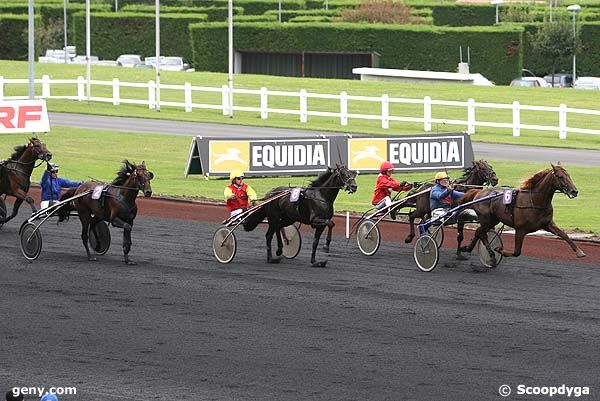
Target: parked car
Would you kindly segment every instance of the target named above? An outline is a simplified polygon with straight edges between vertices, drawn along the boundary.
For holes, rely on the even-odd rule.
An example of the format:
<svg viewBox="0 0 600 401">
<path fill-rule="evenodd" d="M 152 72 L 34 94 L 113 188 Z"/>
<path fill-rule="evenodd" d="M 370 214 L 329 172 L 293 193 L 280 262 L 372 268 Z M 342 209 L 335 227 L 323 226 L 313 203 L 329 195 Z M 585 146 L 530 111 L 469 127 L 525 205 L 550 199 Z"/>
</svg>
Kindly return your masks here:
<svg viewBox="0 0 600 401">
<path fill-rule="evenodd" d="M 40 56 L 37 60 L 41 63 L 65 63 L 65 49 L 47 49 L 44 56 Z M 76 55 L 75 51 L 75 46 L 67 46 L 67 62 L 71 62 Z"/>
<path fill-rule="evenodd" d="M 160 56 L 160 70 L 173 71 L 189 71 L 189 64 L 185 63 L 182 57 L 170 57 Z M 149 65 L 156 66 L 156 57 L 145 57 L 145 63 Z"/>
<path fill-rule="evenodd" d="M 517 87 L 549 87 L 549 85 L 543 78 L 539 77 L 522 77 L 520 78 L 516 78 L 511 81 L 510 86 Z"/>
<path fill-rule="evenodd" d="M 575 82 L 573 86 L 576 90 L 577 89 L 600 90 L 600 78 L 594 77 L 579 77 Z"/>
<path fill-rule="evenodd" d="M 112 66 L 114 67 L 119 66 L 118 62 L 114 60 L 99 60 L 97 64 L 97 65 L 102 66 Z"/>
<path fill-rule="evenodd" d="M 142 59 L 140 55 L 132 54 L 123 54 L 118 57 L 116 61 L 122 66 L 125 67 L 132 68 L 137 64 L 138 64 L 142 63 Z"/>
<path fill-rule="evenodd" d="M 85 55 L 80 55 L 73 58 L 72 63 L 77 64 L 87 64 L 87 59 Z M 99 60 L 98 56 L 90 56 L 91 65 L 92 64 L 98 64 Z"/>
<path fill-rule="evenodd" d="M 552 87 L 569 88 L 573 86 L 572 74 L 566 73 L 555 73 L 554 75 L 550 74 L 543 77 Z"/>
</svg>

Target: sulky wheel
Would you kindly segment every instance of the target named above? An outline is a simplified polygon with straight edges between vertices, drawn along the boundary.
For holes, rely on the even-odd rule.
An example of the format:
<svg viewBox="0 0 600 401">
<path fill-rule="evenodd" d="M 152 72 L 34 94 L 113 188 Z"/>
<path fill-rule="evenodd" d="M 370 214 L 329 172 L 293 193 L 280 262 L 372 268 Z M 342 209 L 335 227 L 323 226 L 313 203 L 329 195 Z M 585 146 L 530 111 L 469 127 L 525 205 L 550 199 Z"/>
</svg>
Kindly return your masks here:
<svg viewBox="0 0 600 401">
<path fill-rule="evenodd" d="M 7 213 L 6 205 L 4 199 L 0 197 L 0 228 L 4 225 L 3 221 L 6 217 Z"/>
<path fill-rule="evenodd" d="M 427 228 L 427 233 L 432 236 L 435 240 L 437 247 L 440 248 L 443 243 L 444 239 L 444 230 L 443 225 L 436 226 L 432 225 Z"/>
<path fill-rule="evenodd" d="M 230 263 L 233 259 L 235 255 L 237 247 L 236 239 L 234 233 L 227 227 L 220 227 L 215 233 L 213 237 L 213 252 L 217 260 L 221 263 L 225 264 Z"/>
<path fill-rule="evenodd" d="M 364 255 L 369 256 L 373 255 L 377 252 L 380 246 L 381 241 L 381 237 L 379 229 L 372 220 L 363 220 L 359 225 L 356 232 L 356 237 L 358 246 L 360 250 Z"/>
<path fill-rule="evenodd" d="M 90 246 L 94 251 L 97 255 L 103 255 L 107 253 L 110 247 L 111 243 L 111 236 L 109 228 L 107 224 L 103 220 L 96 223 L 94 229 L 90 224 L 88 235 L 88 242 Z"/>
<path fill-rule="evenodd" d="M 414 258 L 418 268 L 424 272 L 430 272 L 436 268 L 439 258 L 439 252 L 437 244 L 434 238 L 428 234 L 424 234 L 417 239 L 414 248 Z"/>
<path fill-rule="evenodd" d="M 503 249 L 503 243 L 500 235 L 494 230 L 489 230 L 486 235 L 489 244 L 494 253 L 496 263 L 494 265 L 491 257 L 488 251 L 481 240 L 478 243 L 478 248 L 479 258 L 483 266 L 487 268 L 492 268 L 498 266 L 502 260 L 503 256 L 501 252 L 496 251 L 496 249 Z"/>
<path fill-rule="evenodd" d="M 26 222 L 21 227 L 19 235 L 20 235 L 20 240 L 21 250 L 23 255 L 26 259 L 31 261 L 36 260 L 39 256 L 41 252 L 42 248 L 42 236 L 39 230 L 37 229 L 35 224 Z"/>
<path fill-rule="evenodd" d="M 292 259 L 296 257 L 299 253 L 302 245 L 302 240 L 300 232 L 298 228 L 294 225 L 290 225 L 283 228 L 281 233 L 283 241 L 283 256 L 288 259 Z"/>
</svg>

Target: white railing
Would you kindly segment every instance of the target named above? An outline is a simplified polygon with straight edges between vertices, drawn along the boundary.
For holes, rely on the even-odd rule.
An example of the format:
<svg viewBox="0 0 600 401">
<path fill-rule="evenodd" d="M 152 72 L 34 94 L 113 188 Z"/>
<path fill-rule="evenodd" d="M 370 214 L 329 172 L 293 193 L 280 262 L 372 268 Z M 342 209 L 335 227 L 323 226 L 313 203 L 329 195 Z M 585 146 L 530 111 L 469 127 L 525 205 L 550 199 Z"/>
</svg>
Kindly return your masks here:
<svg viewBox="0 0 600 401">
<path fill-rule="evenodd" d="M 160 85 L 161 90 L 183 91 L 183 102 L 160 101 L 160 106 L 180 107 L 191 113 L 195 109 L 206 109 L 221 110 L 224 115 L 229 115 L 230 111 L 259 112 L 262 119 L 268 119 L 269 113 L 298 115 L 301 123 L 306 123 L 309 116 L 340 118 L 340 125 L 346 126 L 349 119 L 380 120 L 382 128 L 388 129 L 390 121 L 418 123 L 422 123 L 424 132 L 431 132 L 433 123 L 464 126 L 469 134 L 474 134 L 477 127 L 489 127 L 511 129 L 514 137 L 519 137 L 522 129 L 558 132 L 560 139 L 567 139 L 567 132 L 600 135 L 600 130 L 571 127 L 567 124 L 569 114 L 600 116 L 600 110 L 570 108 L 563 104 L 557 106 L 533 106 L 523 105 L 516 101 L 511 104 L 479 103 L 472 99 L 465 101 L 454 101 L 434 100 L 427 95 L 423 99 L 393 98 L 385 94 L 377 97 L 369 96 L 352 96 L 343 91 L 339 95 L 310 93 L 303 89 L 298 92 L 280 91 L 270 91 L 264 87 L 258 90 L 242 89 L 234 89 L 232 94 L 245 95 L 256 95 L 260 101 L 260 107 L 255 107 L 229 104 L 229 88 L 225 84 L 221 88 L 194 86 L 187 82 L 183 85 Z M 111 103 L 116 106 L 120 104 L 135 104 L 146 105 L 151 109 L 155 109 L 157 105 L 155 82 L 141 83 L 122 82 L 115 78 L 111 81 L 92 80 L 90 85 L 112 87 L 112 97 L 90 96 L 89 101 Z M 85 93 L 85 80 L 81 76 L 76 79 L 52 80 L 45 74 L 41 79 L 34 80 L 42 86 L 41 98 L 50 99 L 70 99 L 82 102 L 88 100 Z M 521 111 L 553 112 L 558 114 L 558 125 L 521 124 Z M 437 118 L 433 118 L 431 106 L 449 106 L 466 108 L 468 120 Z M 503 122 L 493 121 L 481 121 L 476 118 L 478 109 L 499 109 L 512 110 L 512 120 Z M 348 112 L 349 101 L 379 103 L 382 111 L 377 114 L 361 114 Z M 390 104 L 414 104 L 422 106 L 422 118 L 414 115 L 400 116 L 390 115 Z M 308 99 L 326 99 L 338 101 L 339 106 L 336 111 L 308 110 Z M 274 97 L 298 97 L 298 109 L 269 108 L 269 100 Z M 28 84 L 28 79 L 5 79 L 0 75 L 0 100 L 19 99 L 26 99 L 28 96 L 4 96 L 6 86 L 12 84 Z M 213 104 L 193 103 L 194 92 L 221 93 L 221 102 Z M 121 88 L 141 88 L 146 90 L 147 96 L 135 99 L 121 98 Z M 52 96 L 51 85 L 73 85 L 76 90 L 76 94 L 64 96 Z"/>
</svg>

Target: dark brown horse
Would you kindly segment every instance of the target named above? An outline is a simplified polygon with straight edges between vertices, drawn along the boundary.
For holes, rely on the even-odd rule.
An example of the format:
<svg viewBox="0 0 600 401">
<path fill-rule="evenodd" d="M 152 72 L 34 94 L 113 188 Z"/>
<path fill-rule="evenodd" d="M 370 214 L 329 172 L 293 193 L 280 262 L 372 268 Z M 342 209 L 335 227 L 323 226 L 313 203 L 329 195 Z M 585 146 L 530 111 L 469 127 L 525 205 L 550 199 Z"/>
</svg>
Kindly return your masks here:
<svg viewBox="0 0 600 401">
<path fill-rule="evenodd" d="M 2 224 L 7 222 L 16 216 L 23 201 L 27 202 L 34 213 L 37 211 L 34 200 L 27 194 L 30 186 L 30 178 L 37 160 L 48 162 L 52 157 L 51 152 L 47 149 L 46 145 L 37 138 L 30 138 L 28 144 L 15 147 L 14 152 L 9 159 L 0 162 L 0 195 L 6 194 L 16 198 L 11 215 L 5 218 L 0 217 L 0 223 Z"/>
<path fill-rule="evenodd" d="M 95 262 L 96 258 L 91 255 L 88 244 L 88 236 L 90 224 L 95 231 L 95 225 L 100 221 L 106 221 L 117 227 L 124 229 L 123 238 L 123 244 L 124 260 L 126 264 L 135 264 L 130 260 L 128 255 L 131 248 L 131 234 L 133 223 L 137 213 L 136 199 L 139 191 L 142 191 L 145 197 L 150 197 L 152 193 L 150 181 L 153 177 L 152 173 L 147 170 L 144 162 L 138 165 L 125 160 L 121 169 L 116 177 L 103 193 L 100 199 L 92 199 L 92 192 L 74 200 L 73 205 L 82 224 L 82 232 L 81 237 L 89 260 Z M 97 182 L 89 181 L 76 188 L 68 191 L 60 198 L 63 200 L 94 189 L 98 186 Z M 60 218 L 64 219 L 69 212 L 68 207 L 62 207 L 59 212 Z"/>
<path fill-rule="evenodd" d="M 463 175 L 455 181 L 459 184 L 455 188 L 460 191 L 465 191 L 471 186 L 478 186 L 489 185 L 494 186 L 498 184 L 498 179 L 491 165 L 485 160 L 472 161 L 472 167 L 464 169 Z M 429 191 L 416 197 L 414 203 L 406 205 L 412 207 L 416 208 L 408 214 L 409 218 L 410 231 L 408 235 L 405 239 L 405 243 L 410 243 L 413 239 L 415 235 L 414 221 L 417 217 L 422 219 L 431 217 Z M 458 243 L 457 252 L 457 256 L 461 259 L 460 250 L 460 246 L 463 239 L 464 223 L 459 220 L 457 224 L 457 230 L 458 234 L 457 239 Z M 428 183 L 417 188 L 414 192 L 419 192 L 431 187 L 433 187 L 434 183 Z"/>
<path fill-rule="evenodd" d="M 552 202 L 555 191 L 563 193 L 571 199 L 577 197 L 578 191 L 567 171 L 559 164 L 540 171 L 524 181 L 521 187 L 513 192 L 513 201 L 511 205 L 505 205 L 502 196 L 475 204 L 473 208 L 477 213 L 480 224 L 471 243 L 461 250 L 471 252 L 479 238 L 492 256 L 491 260 L 495 262 L 494 252 L 487 241 L 487 232 L 501 222 L 505 225 L 515 229 L 515 243 L 513 252 L 500 249 L 495 249 L 506 257 L 518 257 L 521 253 L 524 238 L 526 234 L 543 229 L 558 236 L 567 242 L 578 257 L 584 257 L 585 253 L 554 223 Z M 474 190 L 466 194 L 461 203 L 479 199 L 488 195 L 503 192 L 493 189 Z"/>
</svg>

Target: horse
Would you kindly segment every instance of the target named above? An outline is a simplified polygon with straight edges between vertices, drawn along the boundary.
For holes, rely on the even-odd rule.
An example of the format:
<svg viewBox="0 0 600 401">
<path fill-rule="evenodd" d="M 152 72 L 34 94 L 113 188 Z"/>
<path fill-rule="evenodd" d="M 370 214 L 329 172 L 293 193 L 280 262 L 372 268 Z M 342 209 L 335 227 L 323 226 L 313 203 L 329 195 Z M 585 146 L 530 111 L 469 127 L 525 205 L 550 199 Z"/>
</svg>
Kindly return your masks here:
<svg viewBox="0 0 600 401">
<path fill-rule="evenodd" d="M 461 177 L 456 180 L 458 185 L 454 188 L 460 191 L 464 191 L 473 186 L 479 186 L 488 185 L 495 186 L 499 183 L 495 172 L 490 164 L 484 160 L 472 161 L 472 167 L 465 168 Z M 413 239 L 415 235 L 414 221 L 417 217 L 422 219 L 431 217 L 429 191 L 415 197 L 414 201 L 406 205 L 416 208 L 408 214 L 410 231 L 408 235 L 405 239 L 405 243 L 410 243 Z M 465 223 L 459 219 L 457 223 L 457 259 L 464 259 L 460 252 L 461 244 L 464 237 L 463 233 Z M 408 194 L 420 192 L 429 188 L 433 187 L 434 183 L 426 183 Z"/>
<path fill-rule="evenodd" d="M 37 212 L 34 200 L 27 194 L 30 186 L 30 178 L 36 161 L 47 162 L 52 159 L 52 154 L 45 145 L 37 138 L 32 137 L 27 144 L 15 147 L 14 152 L 8 160 L 4 160 L 0 162 L 0 195 L 6 194 L 16 198 L 11 215 L 5 218 L 0 217 L 0 225 L 4 224 L 16 216 L 23 201 L 26 201 L 30 206 L 33 213 Z"/>
<path fill-rule="evenodd" d="M 147 170 L 144 162 L 137 165 L 124 159 L 122 167 L 113 181 L 104 188 L 100 199 L 93 199 L 92 192 L 99 184 L 95 181 L 88 181 L 76 188 L 68 190 L 61 197 L 61 201 L 89 191 L 89 193 L 73 200 L 72 207 L 62 207 L 59 211 L 59 221 L 67 218 L 70 210 L 76 210 L 82 226 L 81 238 L 89 261 L 93 261 L 97 259 L 91 255 L 88 244 L 88 236 L 90 225 L 96 234 L 95 227 L 98 222 L 105 221 L 119 228 L 123 228 L 123 251 L 125 264 L 136 264 L 128 258 L 131 247 L 131 233 L 134 220 L 137 214 L 136 198 L 140 190 L 146 198 L 153 194 L 150 182 L 154 177 L 153 173 Z"/>
<path fill-rule="evenodd" d="M 542 229 L 558 236 L 567 242 L 578 257 L 586 257 L 585 253 L 559 228 L 553 220 L 553 211 L 552 202 L 554 194 L 557 191 L 566 195 L 571 199 L 577 197 L 578 191 L 566 169 L 559 164 L 555 165 L 551 164 L 551 168 L 543 169 L 524 181 L 519 189 L 513 191 L 511 205 L 505 205 L 503 201 L 502 192 L 494 189 L 470 190 L 460 202 L 464 203 L 482 198 L 489 195 L 498 194 L 498 197 L 477 203 L 472 206 L 478 216 L 480 225 L 476 231 L 473 239 L 467 247 L 463 247 L 462 251 L 471 252 L 479 238 L 486 247 L 495 266 L 496 260 L 493 250 L 487 240 L 487 232 L 501 222 L 505 225 L 515 229 L 515 243 L 513 253 L 499 248 L 495 250 L 506 257 L 518 257 L 521 253 L 524 238 L 526 234 Z"/>
<path fill-rule="evenodd" d="M 312 247 L 311 261 L 312 267 L 325 267 L 328 261 L 316 261 L 316 250 L 325 227 L 333 227 L 332 217 L 334 213 L 333 204 L 340 190 L 344 190 L 350 193 L 356 192 L 357 186 L 355 179 L 357 173 L 343 166 L 337 166 L 333 168 L 329 168 L 309 184 L 303 191 L 297 202 L 291 201 L 291 193 L 269 203 L 248 217 L 243 224 L 245 231 L 251 231 L 262 221 L 267 217 L 269 226 L 266 235 L 267 263 L 280 263 L 283 248 L 283 244 L 280 229 L 297 222 L 308 225 L 315 229 Z M 267 194 L 266 199 L 284 191 L 291 191 L 285 187 L 272 188 Z M 276 233 L 277 243 L 276 258 L 272 257 L 271 241 Z"/>
</svg>

